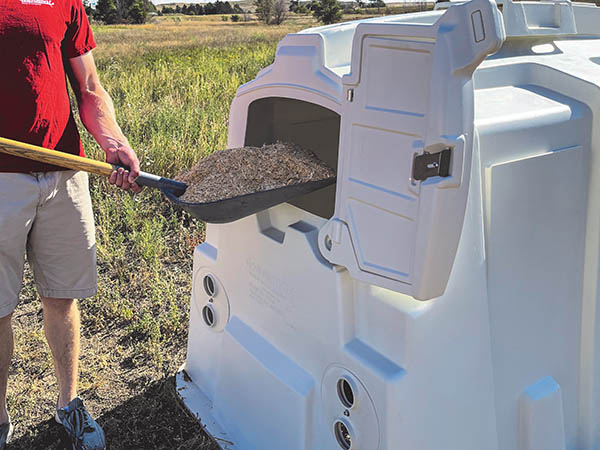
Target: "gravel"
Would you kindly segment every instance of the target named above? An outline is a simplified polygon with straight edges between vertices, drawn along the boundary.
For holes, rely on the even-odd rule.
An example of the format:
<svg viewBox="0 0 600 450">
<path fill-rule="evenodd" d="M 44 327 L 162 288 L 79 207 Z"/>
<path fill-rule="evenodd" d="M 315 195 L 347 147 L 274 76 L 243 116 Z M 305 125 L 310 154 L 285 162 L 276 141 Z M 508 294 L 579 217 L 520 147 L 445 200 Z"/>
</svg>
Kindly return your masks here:
<svg viewBox="0 0 600 450">
<path fill-rule="evenodd" d="M 218 151 L 199 161 L 192 169 L 183 172 L 175 179 L 188 185 L 187 191 L 178 199 L 192 203 L 204 203 L 226 199 L 252 193 L 313 181 L 318 181 L 335 177 L 335 171 L 319 160 L 313 152 L 293 144 L 280 142 L 262 147 L 243 147 Z"/>
</svg>

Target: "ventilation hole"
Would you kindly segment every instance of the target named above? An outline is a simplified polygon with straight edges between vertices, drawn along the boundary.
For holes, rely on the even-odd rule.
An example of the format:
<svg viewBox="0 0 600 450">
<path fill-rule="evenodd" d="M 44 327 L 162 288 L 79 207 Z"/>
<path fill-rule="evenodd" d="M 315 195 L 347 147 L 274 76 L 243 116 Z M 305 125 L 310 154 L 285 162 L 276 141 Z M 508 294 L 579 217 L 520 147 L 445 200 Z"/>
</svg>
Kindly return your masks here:
<svg viewBox="0 0 600 450">
<path fill-rule="evenodd" d="M 341 421 L 337 421 L 334 426 L 334 430 L 335 436 L 339 446 L 343 449 L 348 450 L 352 447 L 352 441 L 351 436 L 345 424 Z"/>
<path fill-rule="evenodd" d="M 340 378 L 337 383 L 337 390 L 338 396 L 341 402 L 344 406 L 348 408 L 352 408 L 354 401 L 354 393 L 350 384 L 345 378 Z"/>
<path fill-rule="evenodd" d="M 206 275 L 203 280 L 203 282 L 204 288 L 208 296 L 213 297 L 215 294 L 215 282 L 211 275 Z"/>
<path fill-rule="evenodd" d="M 207 326 L 212 327 L 215 325 L 216 320 L 214 311 L 212 305 L 207 304 L 203 307 L 202 312 L 202 316 L 204 321 Z"/>
</svg>

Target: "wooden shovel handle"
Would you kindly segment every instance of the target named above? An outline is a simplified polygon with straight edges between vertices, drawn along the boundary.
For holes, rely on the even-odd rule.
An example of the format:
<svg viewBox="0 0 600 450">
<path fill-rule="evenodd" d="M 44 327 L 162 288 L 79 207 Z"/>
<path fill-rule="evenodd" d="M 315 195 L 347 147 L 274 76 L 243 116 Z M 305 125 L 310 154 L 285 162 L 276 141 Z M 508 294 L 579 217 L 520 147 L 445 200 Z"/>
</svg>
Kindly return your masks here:
<svg viewBox="0 0 600 450">
<path fill-rule="evenodd" d="M 42 162 L 74 170 L 78 170 L 109 177 L 113 171 L 119 169 L 120 166 L 98 161 L 91 159 L 70 154 L 0 137 L 0 152 L 6 153 L 12 155 Z M 136 183 L 141 186 L 146 186 L 171 191 L 178 197 L 183 194 L 187 188 L 187 185 L 181 182 L 140 171 L 139 175 L 136 179 Z"/>
<path fill-rule="evenodd" d="M 37 161 L 75 170 L 80 170 L 99 175 L 108 176 L 119 167 L 118 166 L 103 162 L 66 153 L 8 139 L 0 137 L 0 152 Z"/>
</svg>

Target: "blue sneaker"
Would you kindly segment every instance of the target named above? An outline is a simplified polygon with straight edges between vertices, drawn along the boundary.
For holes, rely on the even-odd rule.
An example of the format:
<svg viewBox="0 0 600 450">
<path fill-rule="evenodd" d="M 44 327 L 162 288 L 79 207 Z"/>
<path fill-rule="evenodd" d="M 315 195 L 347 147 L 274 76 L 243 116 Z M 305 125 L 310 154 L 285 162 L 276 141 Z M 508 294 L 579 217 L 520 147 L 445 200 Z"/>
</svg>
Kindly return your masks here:
<svg viewBox="0 0 600 450">
<path fill-rule="evenodd" d="M 82 401 L 79 397 L 75 397 L 65 408 L 57 408 L 56 412 L 55 419 L 59 424 L 63 425 L 71 440 L 73 450 L 105 450 L 106 446 L 104 433 L 102 429 L 89 414 Z"/>
<path fill-rule="evenodd" d="M 10 416 L 9 418 L 9 422 L 4 424 L 0 425 L 0 450 L 4 450 L 6 445 L 8 444 L 12 436 L 13 432 L 13 427 L 10 421 Z"/>
</svg>

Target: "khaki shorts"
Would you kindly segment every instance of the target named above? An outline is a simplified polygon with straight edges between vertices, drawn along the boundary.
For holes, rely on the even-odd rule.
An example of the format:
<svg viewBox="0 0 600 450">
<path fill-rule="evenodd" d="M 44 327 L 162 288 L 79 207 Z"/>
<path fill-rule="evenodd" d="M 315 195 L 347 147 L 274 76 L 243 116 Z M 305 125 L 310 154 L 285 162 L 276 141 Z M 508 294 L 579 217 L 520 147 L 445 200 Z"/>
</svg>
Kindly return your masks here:
<svg viewBox="0 0 600 450">
<path fill-rule="evenodd" d="M 0 318 L 13 312 L 17 305 L 23 279 L 25 253 L 33 272 L 39 296 L 50 298 L 82 298 L 94 295 L 97 289 L 95 230 L 88 185 L 87 172 L 57 171 L 45 173 L 24 174 L 20 173 L 0 173 Z"/>
</svg>

